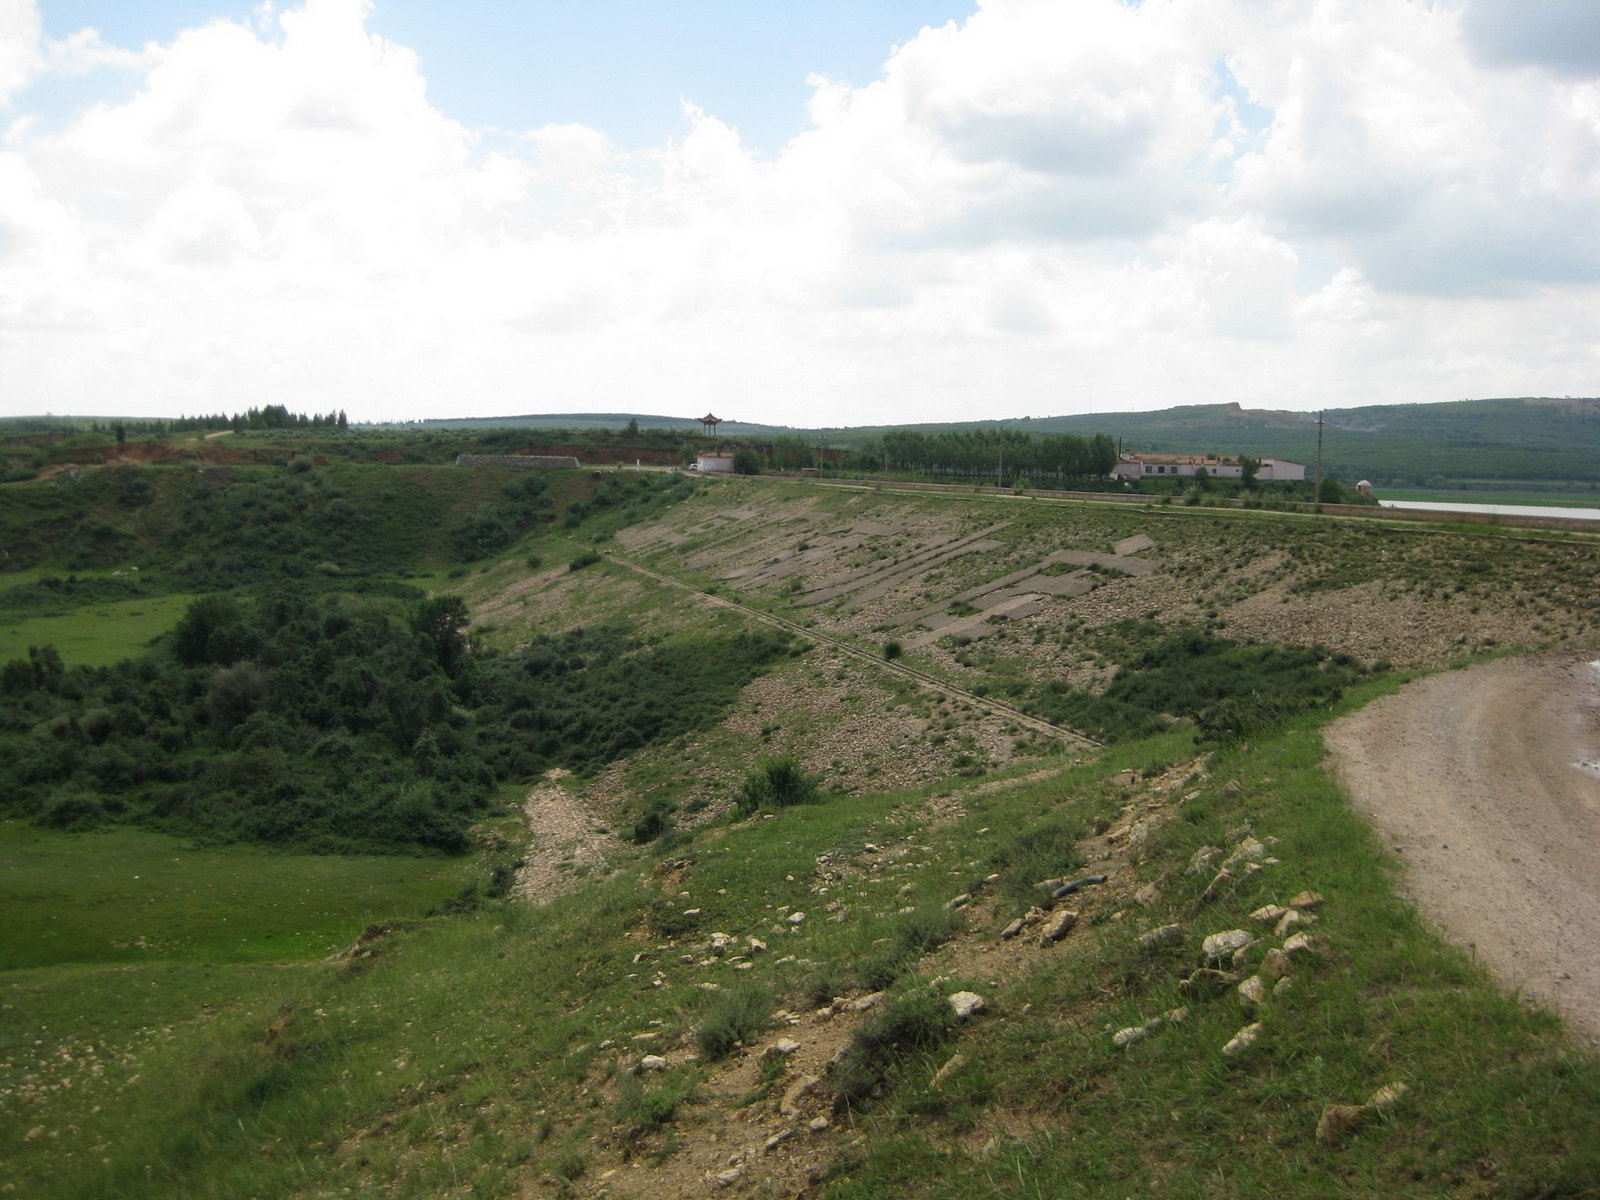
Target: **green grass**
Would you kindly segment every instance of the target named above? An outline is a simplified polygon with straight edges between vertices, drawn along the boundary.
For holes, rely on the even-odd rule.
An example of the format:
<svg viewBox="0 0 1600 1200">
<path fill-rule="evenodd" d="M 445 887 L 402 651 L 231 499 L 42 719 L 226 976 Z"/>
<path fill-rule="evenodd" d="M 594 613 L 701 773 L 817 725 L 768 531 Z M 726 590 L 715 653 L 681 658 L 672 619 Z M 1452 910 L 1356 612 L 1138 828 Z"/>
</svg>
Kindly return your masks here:
<svg viewBox="0 0 1600 1200">
<path fill-rule="evenodd" d="M 247 847 L 197 848 L 179 838 L 123 826 L 73 835 L 49 831 L 17 821 L 0 821 L 0 907 L 6 914 L 4 935 L 0 935 L 0 971 L 65 963 L 135 963 L 159 960 L 231 963 L 314 960 L 348 944 L 368 921 L 416 916 L 458 890 L 475 869 L 470 860 L 433 858 L 283 855 Z"/>
<path fill-rule="evenodd" d="M 188 594 L 169 594 L 87 606 L 69 614 L 12 619 L 0 614 L 0 662 L 26 656 L 28 646 L 55 645 L 66 665 L 103 666 L 139 654 L 152 639 L 172 628 L 194 597 Z"/>
</svg>

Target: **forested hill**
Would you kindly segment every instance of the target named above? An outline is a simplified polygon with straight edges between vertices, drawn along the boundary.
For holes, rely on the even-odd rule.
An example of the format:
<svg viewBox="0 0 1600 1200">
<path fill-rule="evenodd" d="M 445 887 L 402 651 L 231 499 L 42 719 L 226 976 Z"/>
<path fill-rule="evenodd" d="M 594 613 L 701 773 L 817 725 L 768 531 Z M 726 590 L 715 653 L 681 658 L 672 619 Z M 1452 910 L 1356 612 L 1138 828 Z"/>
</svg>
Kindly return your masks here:
<svg viewBox="0 0 1600 1200">
<path fill-rule="evenodd" d="M 1324 462 L 1328 475 L 1349 479 L 1368 478 L 1379 484 L 1422 484 L 1470 480 L 1595 482 L 1600 442 L 1600 398 L 1560 399 L 1530 397 L 1335 409 L 1325 411 Z M 1128 450 L 1243 454 L 1312 463 L 1317 450 L 1316 413 L 1245 409 L 1237 404 L 1179 406 L 1155 411 L 1012 419 L 989 423 L 1039 433 L 1107 433 Z M 882 430 L 848 430 L 851 437 L 870 436 Z M 921 429 L 962 427 L 928 425 Z"/>
</svg>

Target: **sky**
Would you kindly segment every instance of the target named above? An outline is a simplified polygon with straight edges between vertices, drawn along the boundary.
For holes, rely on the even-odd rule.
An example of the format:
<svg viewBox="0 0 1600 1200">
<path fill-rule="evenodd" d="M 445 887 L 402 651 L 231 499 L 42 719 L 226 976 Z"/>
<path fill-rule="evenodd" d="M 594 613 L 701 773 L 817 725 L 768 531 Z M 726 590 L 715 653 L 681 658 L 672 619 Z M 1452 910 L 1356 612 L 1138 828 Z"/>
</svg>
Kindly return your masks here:
<svg viewBox="0 0 1600 1200">
<path fill-rule="evenodd" d="M 1600 4 L 1593 0 L 679 0 L 302 0 L 0 0 L 0 414 L 180 415 L 276 404 L 364 421 L 549 412 L 630 412 L 820 426 L 962 420 L 1222 403 L 1297 410 L 1494 396 L 1600 394 Z"/>
</svg>

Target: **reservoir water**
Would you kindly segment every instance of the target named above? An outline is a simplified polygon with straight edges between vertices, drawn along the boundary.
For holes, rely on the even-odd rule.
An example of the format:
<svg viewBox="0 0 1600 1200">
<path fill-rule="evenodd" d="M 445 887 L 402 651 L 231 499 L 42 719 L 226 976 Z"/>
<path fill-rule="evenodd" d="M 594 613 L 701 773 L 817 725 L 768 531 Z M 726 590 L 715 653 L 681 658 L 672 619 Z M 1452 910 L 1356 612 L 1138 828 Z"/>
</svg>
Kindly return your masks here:
<svg viewBox="0 0 1600 1200">
<path fill-rule="evenodd" d="M 1450 512 L 1466 512 L 1513 516 L 1552 517 L 1600 521 L 1600 508 L 1560 507 L 1536 505 L 1502 505 L 1424 501 L 1408 501 L 1380 500 L 1381 506 L 1390 508 Z"/>
</svg>

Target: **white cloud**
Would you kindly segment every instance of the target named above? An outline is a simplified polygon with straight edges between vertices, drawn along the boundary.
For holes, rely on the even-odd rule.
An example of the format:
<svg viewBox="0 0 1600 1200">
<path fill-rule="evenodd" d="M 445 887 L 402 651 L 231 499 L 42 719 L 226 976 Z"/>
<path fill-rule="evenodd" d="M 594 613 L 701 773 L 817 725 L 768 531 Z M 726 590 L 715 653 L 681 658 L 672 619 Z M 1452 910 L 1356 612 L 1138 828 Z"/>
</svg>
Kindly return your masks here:
<svg viewBox="0 0 1600 1200">
<path fill-rule="evenodd" d="M 35 0 L 0 0 L 0 108 L 7 107 L 13 96 L 32 80 L 44 64 L 41 21 Z"/>
<path fill-rule="evenodd" d="M 924 31 L 888 55 L 881 78 L 861 88 L 815 78 L 808 126 L 772 159 L 755 154 L 718 115 L 686 103 L 683 136 L 649 152 L 626 152 L 593 126 L 540 124 L 493 142 L 430 104 L 418 54 L 372 34 L 367 0 L 312 0 L 245 25 L 220 20 L 134 53 L 85 31 L 46 45 L 33 5 L 0 0 L 0 89 L 16 109 L 0 159 L 0 333 L 9 411 L 204 411 L 273 402 L 375 417 L 587 408 L 737 415 L 793 423 L 857 423 L 1232 400 L 1285 407 L 1594 388 L 1600 271 L 1600 86 L 1558 56 L 1488 31 L 1478 6 L 1365 0 L 989 0 L 968 20 Z M 109 66 L 139 81 L 131 97 L 92 104 L 44 129 L 26 109 L 29 81 Z"/>
</svg>

